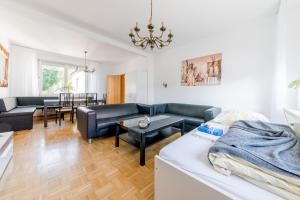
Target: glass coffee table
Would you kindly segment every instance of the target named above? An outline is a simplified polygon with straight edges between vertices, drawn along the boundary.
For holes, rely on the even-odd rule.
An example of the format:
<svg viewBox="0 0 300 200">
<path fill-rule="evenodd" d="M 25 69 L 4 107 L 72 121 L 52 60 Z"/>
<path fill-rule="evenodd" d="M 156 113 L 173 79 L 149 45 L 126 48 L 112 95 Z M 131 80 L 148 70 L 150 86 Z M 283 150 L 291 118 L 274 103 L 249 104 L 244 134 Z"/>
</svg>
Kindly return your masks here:
<svg viewBox="0 0 300 200">
<path fill-rule="evenodd" d="M 136 118 L 125 120 L 118 122 L 115 138 L 115 146 L 119 148 L 119 138 L 126 142 L 140 149 L 140 164 L 141 166 L 145 165 L 145 148 L 150 145 L 154 143 L 170 136 L 181 131 L 181 135 L 185 134 L 184 133 L 184 119 L 179 117 L 174 116 L 160 115 L 150 117 L 151 123 L 148 127 L 143 129 L 138 127 L 138 123 L 143 117 Z M 175 124 L 176 126 L 182 128 L 174 128 Z M 125 131 L 127 133 L 121 133 Z"/>
</svg>

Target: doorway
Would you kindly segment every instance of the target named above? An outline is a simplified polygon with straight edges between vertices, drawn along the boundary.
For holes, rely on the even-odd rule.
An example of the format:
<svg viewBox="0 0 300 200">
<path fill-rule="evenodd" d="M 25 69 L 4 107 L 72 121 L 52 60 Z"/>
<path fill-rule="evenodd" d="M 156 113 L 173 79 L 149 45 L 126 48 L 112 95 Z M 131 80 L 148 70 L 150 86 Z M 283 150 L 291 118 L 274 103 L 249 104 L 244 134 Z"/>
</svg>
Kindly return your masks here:
<svg viewBox="0 0 300 200">
<path fill-rule="evenodd" d="M 123 75 L 108 75 L 107 78 L 107 104 L 121 104 L 125 103 L 125 74 L 121 74 Z"/>
</svg>

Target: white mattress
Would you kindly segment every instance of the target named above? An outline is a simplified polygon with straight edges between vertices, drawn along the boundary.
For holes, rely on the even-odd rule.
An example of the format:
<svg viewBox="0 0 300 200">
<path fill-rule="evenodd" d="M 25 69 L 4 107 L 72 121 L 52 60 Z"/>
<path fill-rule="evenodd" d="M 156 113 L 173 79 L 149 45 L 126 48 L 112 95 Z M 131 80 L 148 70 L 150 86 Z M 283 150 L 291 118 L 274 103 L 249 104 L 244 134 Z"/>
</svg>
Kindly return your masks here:
<svg viewBox="0 0 300 200">
<path fill-rule="evenodd" d="M 186 134 L 170 144 L 166 146 L 160 151 L 159 156 L 165 160 L 184 170 L 188 171 L 196 176 L 209 182 L 234 195 L 239 199 L 252 200 L 262 199 L 265 200 L 283 200 L 283 198 L 271 193 L 248 182 L 236 176 L 226 176 L 219 173 L 213 169 L 207 158 L 208 150 L 214 143 L 211 140 L 198 136 L 196 131 Z"/>
</svg>

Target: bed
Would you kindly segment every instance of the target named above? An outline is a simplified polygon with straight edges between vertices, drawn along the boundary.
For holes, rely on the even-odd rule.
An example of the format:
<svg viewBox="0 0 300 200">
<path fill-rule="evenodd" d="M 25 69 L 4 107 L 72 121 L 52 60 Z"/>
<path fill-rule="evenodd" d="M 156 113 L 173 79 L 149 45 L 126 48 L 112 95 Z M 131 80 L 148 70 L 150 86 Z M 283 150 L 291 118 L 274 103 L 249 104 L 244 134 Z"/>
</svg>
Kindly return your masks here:
<svg viewBox="0 0 300 200">
<path fill-rule="evenodd" d="M 260 199 L 269 200 L 283 200 L 283 198 L 258 187 L 236 176 L 225 176 L 215 171 L 209 162 L 207 156 L 208 150 L 214 143 L 213 141 L 198 134 L 196 129 L 173 142 L 162 149 L 159 154 L 155 158 L 155 199 L 158 200 L 189 200 L 198 199 L 221 200 L 233 199 L 236 200 L 255 200 Z"/>
</svg>

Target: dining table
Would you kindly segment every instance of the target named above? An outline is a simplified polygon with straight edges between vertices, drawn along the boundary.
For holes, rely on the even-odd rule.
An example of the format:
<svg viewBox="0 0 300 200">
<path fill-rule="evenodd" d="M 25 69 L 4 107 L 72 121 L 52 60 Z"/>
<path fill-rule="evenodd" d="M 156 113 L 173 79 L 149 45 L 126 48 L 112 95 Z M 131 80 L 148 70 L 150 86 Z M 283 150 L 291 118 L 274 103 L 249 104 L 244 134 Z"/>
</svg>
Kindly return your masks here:
<svg viewBox="0 0 300 200">
<path fill-rule="evenodd" d="M 49 107 L 54 108 L 59 108 L 59 99 L 45 99 L 44 102 L 44 110 L 43 108 L 44 114 L 44 127 L 48 127 L 48 109 Z"/>
<path fill-rule="evenodd" d="M 63 103 L 58 100 L 60 99 L 45 99 L 44 102 L 44 127 L 48 127 L 48 109 L 51 108 L 58 108 L 60 107 L 60 103 Z M 85 103 L 85 105 L 87 105 L 87 101 L 86 98 L 81 98 L 83 99 L 74 99 L 74 105 L 81 105 L 79 104 L 84 105 L 81 103 Z M 96 100 L 96 105 L 101 104 L 103 104 L 103 100 L 99 99 L 100 100 Z"/>
</svg>

